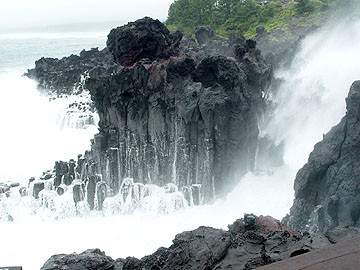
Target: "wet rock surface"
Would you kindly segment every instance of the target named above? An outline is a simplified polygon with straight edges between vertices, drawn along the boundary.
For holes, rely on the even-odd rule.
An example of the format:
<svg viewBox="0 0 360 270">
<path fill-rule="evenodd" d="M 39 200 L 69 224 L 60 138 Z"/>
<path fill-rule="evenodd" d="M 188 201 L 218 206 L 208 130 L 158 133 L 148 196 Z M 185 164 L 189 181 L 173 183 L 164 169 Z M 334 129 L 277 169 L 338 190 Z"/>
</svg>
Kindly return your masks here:
<svg viewBox="0 0 360 270">
<path fill-rule="evenodd" d="M 302 235 L 295 232 L 271 217 L 263 216 L 245 215 L 243 219 L 239 219 L 229 226 L 227 231 L 206 227 L 200 227 L 195 230 L 178 234 L 169 248 L 159 248 L 154 254 L 138 259 L 132 257 L 114 260 L 98 250 L 89 250 L 81 254 L 59 255 L 52 256 L 43 266 L 41 270 L 72 269 L 114 269 L 118 270 L 171 269 L 253 269 L 289 258 L 294 257 L 331 244 L 326 235 L 320 234 L 315 237 L 311 237 L 307 234 Z M 347 240 L 360 234 L 349 234 L 347 228 L 343 228 L 339 241 Z M 95 264 L 98 268 L 92 268 Z"/>
<path fill-rule="evenodd" d="M 178 48 L 182 35 L 180 32 L 170 33 L 168 29 L 158 20 L 154 20 L 148 17 L 144 18 L 120 27 L 113 29 L 108 36 L 107 47 L 112 54 L 115 62 L 123 66 L 131 66 L 142 59 L 147 58 L 153 61 L 157 59 L 165 59 L 178 54 Z"/>
<path fill-rule="evenodd" d="M 74 180 L 81 180 L 86 184 L 85 195 L 91 209 L 103 206 L 92 203 L 96 200 L 95 191 L 97 182 L 102 181 L 106 184 L 106 197 L 117 195 L 124 179 L 128 177 L 132 178 L 134 183 L 145 185 L 150 183 L 162 186 L 172 183 L 187 196 L 189 205 L 211 202 L 218 196 L 222 196 L 231 189 L 241 176 L 254 169 L 256 152 L 261 144 L 259 136 L 258 122 L 266 106 L 264 97 L 271 80 L 272 69 L 263 59 L 253 40 L 246 41 L 242 34 L 234 35 L 229 39 L 213 40 L 213 30 L 205 26 L 197 29 L 199 39 L 207 39 L 199 45 L 189 37 L 183 39 L 179 32 L 171 33 L 158 21 L 147 17 L 112 30 L 108 37 L 107 48 L 101 51 L 95 49 L 80 52 L 80 56 L 72 56 L 61 59 L 39 59 L 34 70 L 29 70 L 27 76 L 39 80 L 40 86 L 60 93 L 70 93 L 80 85 L 79 91 L 90 90 L 93 104 L 84 104 L 86 111 L 97 111 L 100 117 L 99 132 L 94 138 L 91 151 L 87 152 L 77 165 L 77 174 L 62 170 L 62 162 L 55 166 L 55 188 L 62 184 L 71 185 Z M 80 107 L 84 105 L 75 103 L 68 106 Z"/>
<path fill-rule="evenodd" d="M 347 107 L 347 111 L 345 116 L 338 125 L 332 128 L 324 137 L 322 141 L 316 144 L 313 151 L 310 155 L 308 162 L 304 166 L 297 174 L 294 185 L 295 189 L 295 199 L 289 215 L 284 220 L 285 224 L 294 229 L 299 230 L 308 230 L 314 233 L 318 231 L 322 231 L 339 226 L 360 226 L 360 150 L 359 146 L 360 142 L 360 81 L 356 81 L 352 85 L 348 96 L 346 100 Z"/>
<path fill-rule="evenodd" d="M 68 255 L 63 254 L 57 255 L 52 256 L 44 265 L 40 270 L 50 270 L 62 269 L 85 270 L 89 269 L 106 270 L 114 269 L 114 262 L 111 258 L 106 256 L 104 252 L 103 252 L 98 249 L 89 249 L 80 254 L 76 254 L 76 253 Z"/>
<path fill-rule="evenodd" d="M 86 76 L 86 73 L 95 68 L 99 69 L 102 68 L 110 71 L 115 67 L 110 52 L 106 49 L 99 51 L 98 48 L 94 48 L 88 51 L 85 50 L 81 51 L 79 55 L 72 55 L 61 59 L 53 58 L 42 58 L 35 62 L 35 69 L 29 69 L 25 76 L 38 81 L 40 88 L 44 89 L 48 92 L 58 95 L 69 94 L 79 94 L 84 90 L 83 86 L 83 82 Z"/>
<path fill-rule="evenodd" d="M 149 37 L 156 36 L 154 48 L 161 47 L 166 43 L 172 48 L 177 48 L 180 40 L 171 38 L 158 21 L 146 18 L 113 30 L 109 36 L 108 45 L 109 49 L 120 66 L 117 72 L 109 76 L 91 76 L 86 82 L 86 88 L 89 89 L 100 117 L 100 133 L 95 136 L 91 154 L 97 173 L 101 175 L 114 194 L 118 192 L 122 179 L 129 177 L 143 184 L 152 183 L 162 186 L 172 182 L 181 189 L 195 185 L 201 185 L 201 202 L 211 202 L 215 197 L 223 194 L 235 183 L 236 179 L 253 168 L 259 133 L 258 126 L 258 118 L 264 105 L 263 94 L 271 79 L 271 68 L 263 60 L 254 42 L 241 42 L 236 45 L 242 48 L 242 54 L 235 59 L 211 53 L 211 50 L 200 49 L 177 55 L 173 52 L 159 55 L 155 51 L 150 52 L 146 44 L 131 45 L 136 34 L 143 35 L 145 40 Z M 147 52 L 131 58 L 136 62 L 128 62 L 127 57 L 135 51 Z M 127 35 L 129 35 L 129 47 L 124 46 Z M 235 56 L 234 47 L 226 47 Z"/>
</svg>

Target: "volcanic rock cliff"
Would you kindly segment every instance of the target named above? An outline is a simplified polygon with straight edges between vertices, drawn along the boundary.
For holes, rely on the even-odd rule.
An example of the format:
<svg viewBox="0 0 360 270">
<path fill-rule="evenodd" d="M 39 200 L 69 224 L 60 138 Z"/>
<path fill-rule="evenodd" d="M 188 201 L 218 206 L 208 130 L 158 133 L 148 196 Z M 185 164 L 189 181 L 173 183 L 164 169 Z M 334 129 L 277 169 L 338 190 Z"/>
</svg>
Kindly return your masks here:
<svg viewBox="0 0 360 270">
<path fill-rule="evenodd" d="M 312 232 L 323 231 L 338 226 L 360 226 L 360 81 L 356 81 L 352 85 L 348 96 L 346 100 L 347 108 L 347 112 L 345 116 L 338 125 L 332 128 L 324 137 L 322 141 L 316 144 L 312 153 L 311 153 L 307 163 L 297 174 L 295 181 L 295 199 L 289 215 L 284 220 L 285 224 L 296 230 L 308 230 Z"/>
<path fill-rule="evenodd" d="M 272 69 L 263 59 L 255 41 L 247 40 L 241 35 L 235 36 L 228 40 L 213 40 L 209 26 L 197 29 L 200 46 L 189 36 L 183 38 L 179 31 L 172 33 L 160 22 L 147 17 L 112 30 L 108 36 L 107 49 L 101 50 L 82 51 L 79 56 L 72 56 L 61 59 L 43 58 L 36 62 L 36 69 L 29 70 L 27 76 L 37 79 L 42 87 L 58 94 L 75 94 L 79 91 L 89 91 L 95 108 L 99 115 L 99 133 L 94 137 L 91 150 L 80 156 L 77 162 L 57 162 L 53 174 L 46 177 L 54 181 L 52 188 L 62 195 L 69 185 L 73 185 L 74 202 L 87 201 L 91 209 L 102 209 L 103 199 L 119 194 L 121 201 L 129 197 L 137 201 L 148 195 L 149 184 L 165 187 L 167 193 L 181 192 L 188 205 L 207 203 L 228 192 L 245 173 L 254 169 L 256 153 L 262 145 L 259 138 L 259 121 L 265 109 L 265 94 L 272 77 Z"/>
<path fill-rule="evenodd" d="M 255 48 L 255 42 L 245 41 L 236 45 L 233 50 L 234 58 L 191 51 L 179 55 L 181 35 L 178 31 L 172 35 L 159 21 L 145 18 L 110 31 L 107 46 L 118 65 L 118 71 L 111 73 L 106 69 L 96 67 L 89 73 L 90 77 L 86 82 L 86 87 L 90 92 L 100 117 L 100 133 L 96 136 L 92 151 L 92 158 L 96 165 L 97 172 L 101 174 L 114 193 L 118 192 L 123 178 L 132 177 L 134 182 L 151 183 L 162 186 L 171 183 L 176 184 L 180 189 L 200 192 L 200 202 L 211 202 L 215 196 L 222 194 L 232 186 L 236 180 L 254 167 L 255 154 L 258 142 L 258 117 L 264 104 L 263 94 L 270 81 L 271 68 L 262 60 L 260 52 Z"/>
</svg>

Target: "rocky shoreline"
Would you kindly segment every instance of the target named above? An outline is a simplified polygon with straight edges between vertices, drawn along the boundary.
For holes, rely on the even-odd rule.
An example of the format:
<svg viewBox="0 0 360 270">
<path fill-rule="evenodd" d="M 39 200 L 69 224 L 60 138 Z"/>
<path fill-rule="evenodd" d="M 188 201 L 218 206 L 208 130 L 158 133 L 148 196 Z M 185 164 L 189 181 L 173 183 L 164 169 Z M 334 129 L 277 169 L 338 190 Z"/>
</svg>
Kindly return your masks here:
<svg viewBox="0 0 360 270">
<path fill-rule="evenodd" d="M 74 160 L 56 162 L 54 171 L 45 172 L 41 179 L 31 181 L 30 195 L 40 198 L 47 189 L 61 197 L 67 191 L 72 192 L 75 207 L 102 210 L 108 199 L 114 200 L 130 212 L 141 205 L 142 200 L 151 195 L 155 186 L 162 187 L 166 196 L 172 196 L 173 208 L 209 203 L 222 196 L 232 189 L 238 178 L 255 169 L 256 154 L 269 152 L 269 156 L 281 156 L 280 150 L 259 135 L 259 125 L 268 108 L 266 99 L 272 79 L 272 60 L 278 63 L 281 56 L 291 55 L 298 43 L 275 51 L 276 56 L 268 56 L 264 59 L 258 47 L 271 51 L 275 44 L 265 47 L 266 33 L 259 29 L 260 47 L 254 40 L 245 40 L 241 34 L 222 40 L 214 40 L 210 27 L 198 27 L 196 34 L 197 41 L 178 32 L 171 33 L 158 21 L 145 18 L 112 30 L 108 37 L 107 48 L 102 51 L 95 49 L 62 59 L 40 59 L 33 70 L 28 71 L 27 76 L 39 81 L 41 86 L 57 96 L 90 91 L 92 102 L 89 106 L 99 113 L 99 132 L 94 138 L 91 149 Z M 130 269 L 252 269 L 321 248 L 359 235 L 360 218 L 359 145 L 360 82 L 355 82 L 352 86 L 347 101 L 347 113 L 343 120 L 327 134 L 310 155 L 308 163 L 298 172 L 295 182 L 295 199 L 289 215 L 283 219 L 284 225 L 270 217 L 248 215 L 234 222 L 227 231 L 205 227 L 177 235 L 169 248 L 161 248 L 153 254 L 140 259 L 130 258 L 114 260 L 98 249 L 88 250 L 80 254 L 54 255 L 43 265 L 42 270 L 59 269 Z"/>
<path fill-rule="evenodd" d="M 170 248 L 160 248 L 152 254 L 139 259 L 132 257 L 114 260 L 99 249 L 89 249 L 80 254 L 61 254 L 52 256 L 40 270 L 79 269 L 77 270 L 95 269 L 132 270 L 165 269 L 173 270 L 196 269 L 240 269 L 249 270 L 303 254 L 356 237 L 360 237 L 360 229 L 349 227 L 340 227 L 312 236 L 308 234 L 300 234 L 290 229 L 271 217 L 249 215 L 245 215 L 244 218 L 236 220 L 233 224 L 229 225 L 227 231 L 206 227 L 200 227 L 195 230 L 177 234 Z"/>
</svg>

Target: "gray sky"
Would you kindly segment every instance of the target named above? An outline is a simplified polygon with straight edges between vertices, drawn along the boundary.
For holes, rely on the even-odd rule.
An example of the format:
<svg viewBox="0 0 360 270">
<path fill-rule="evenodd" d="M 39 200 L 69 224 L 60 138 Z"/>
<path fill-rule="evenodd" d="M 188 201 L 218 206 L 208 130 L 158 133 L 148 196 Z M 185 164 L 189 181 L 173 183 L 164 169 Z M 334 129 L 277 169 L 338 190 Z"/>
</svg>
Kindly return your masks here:
<svg viewBox="0 0 360 270">
<path fill-rule="evenodd" d="M 0 19 L 0 30 L 2 32 L 16 28 L 42 27 L 46 27 L 50 25 L 67 24 L 89 22 L 112 21 L 117 21 L 126 22 L 147 16 L 159 19 L 162 21 L 166 19 L 168 9 L 173 0 L 1 0 Z"/>
</svg>

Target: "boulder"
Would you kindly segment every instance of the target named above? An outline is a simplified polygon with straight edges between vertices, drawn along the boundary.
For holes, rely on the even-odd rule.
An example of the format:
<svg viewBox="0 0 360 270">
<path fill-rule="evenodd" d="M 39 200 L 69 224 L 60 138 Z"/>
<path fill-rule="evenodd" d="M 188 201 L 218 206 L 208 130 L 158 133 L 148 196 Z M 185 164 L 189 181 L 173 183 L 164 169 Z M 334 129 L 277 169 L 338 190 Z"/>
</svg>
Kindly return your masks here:
<svg viewBox="0 0 360 270">
<path fill-rule="evenodd" d="M 76 183 L 73 187 L 73 199 L 75 204 L 76 204 L 81 201 L 84 200 L 84 193 L 85 195 L 84 184 L 82 183 Z"/>
<path fill-rule="evenodd" d="M 45 182 L 43 181 L 38 181 L 33 183 L 33 192 L 32 196 L 36 199 L 40 198 L 39 197 L 39 195 L 40 191 L 44 190 L 45 186 Z"/>
<path fill-rule="evenodd" d="M 178 53 L 178 49 L 182 36 L 181 32 L 175 32 L 174 34 L 170 34 L 169 30 L 158 20 L 154 20 L 148 17 L 144 18 L 120 27 L 113 29 L 108 36 L 107 47 L 114 57 L 114 61 L 123 66 L 131 66 L 138 61 L 144 58 L 148 58 L 152 61 L 158 59 L 166 59 Z"/>
<path fill-rule="evenodd" d="M 41 270 L 60 270 L 64 269 L 75 270 L 88 270 L 92 269 L 103 270 L 113 270 L 115 264 L 114 260 L 107 256 L 103 252 L 98 249 L 90 249 L 78 254 L 74 253 L 69 255 L 61 254 L 55 255 L 48 259 L 42 267 Z"/>
</svg>

